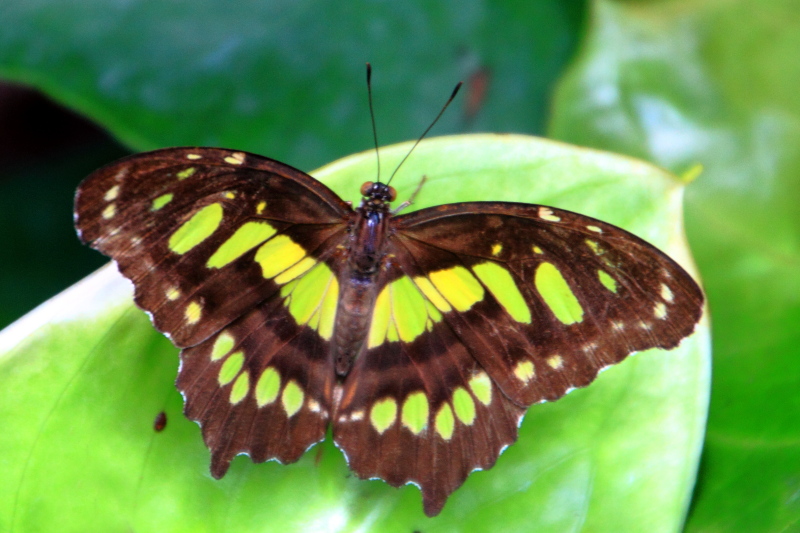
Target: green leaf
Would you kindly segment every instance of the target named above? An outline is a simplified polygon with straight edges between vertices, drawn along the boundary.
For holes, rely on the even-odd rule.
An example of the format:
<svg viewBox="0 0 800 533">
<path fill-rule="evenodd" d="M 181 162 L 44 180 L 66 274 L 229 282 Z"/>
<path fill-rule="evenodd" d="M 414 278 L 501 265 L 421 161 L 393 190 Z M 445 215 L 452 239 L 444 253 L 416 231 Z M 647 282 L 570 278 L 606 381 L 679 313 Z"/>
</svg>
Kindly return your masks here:
<svg viewBox="0 0 800 533">
<path fill-rule="evenodd" d="M 595 1 L 593 23 L 578 63 L 558 90 L 551 132 L 560 139 L 642 157 L 681 174 L 700 164 L 704 171 L 687 190 L 687 232 L 698 261 L 714 316 L 714 380 L 704 459 L 686 531 L 783 531 L 796 528 L 800 518 L 800 423 L 797 377 L 800 372 L 800 178 L 800 100 L 796 94 L 800 83 L 800 22 L 796 2 L 776 0 L 621 2 Z"/>
<path fill-rule="evenodd" d="M 522 425 L 519 441 L 505 452 L 491 471 L 473 473 L 462 488 L 454 493 L 439 518 L 425 518 L 417 488 L 394 489 L 380 481 L 362 481 L 349 474 L 341 453 L 328 442 L 311 450 L 296 465 L 252 464 L 246 456 L 235 459 L 226 478 L 216 482 L 208 473 L 209 459 L 197 426 L 181 416 L 181 399 L 174 387 L 178 353 L 130 303 L 130 287 L 108 266 L 0 333 L 0 455 L 5 476 L 0 488 L 0 531 L 254 531 L 356 530 L 395 531 L 562 531 L 583 528 L 594 531 L 674 531 L 681 525 L 694 480 L 705 420 L 709 374 L 709 334 L 705 324 L 676 350 L 644 352 L 601 374 L 596 383 L 557 402 L 532 407 Z M 691 266 L 681 228 L 682 184 L 669 174 L 639 161 L 529 137 L 481 135 L 432 139 L 421 144 L 394 180 L 400 199 L 407 198 L 424 174 L 428 177 L 415 209 L 444 202 L 491 199 L 538 202 L 583 212 L 631 230 Z M 361 182 L 374 176 L 374 153 L 366 152 L 329 165 L 315 173 L 346 198 L 356 198 Z M 406 144 L 382 149 L 383 173 L 390 172 L 410 147 Z M 164 409 L 169 420 L 163 432 L 153 431 L 154 417 Z"/>
<path fill-rule="evenodd" d="M 291 2 L 220 2 L 209 0 L 159 2 L 91 0 L 58 3 L 48 0 L 4 0 L 0 9 L 0 76 L 39 87 L 56 99 L 96 120 L 128 145 L 140 150 L 183 145 L 222 146 L 258 152 L 306 169 L 367 147 L 372 141 L 364 82 L 364 62 L 373 61 L 376 104 L 380 136 L 384 143 L 416 138 L 425 128 L 459 79 L 465 79 L 469 93 L 475 76 L 483 76 L 490 84 L 476 116 L 469 117 L 466 110 L 448 113 L 437 128 L 441 132 L 491 129 L 542 132 L 546 118 L 548 94 L 574 48 L 584 0 L 550 0 L 510 3 L 463 0 L 456 2 L 428 2 L 421 0 L 398 2 L 299 0 Z"/>
</svg>

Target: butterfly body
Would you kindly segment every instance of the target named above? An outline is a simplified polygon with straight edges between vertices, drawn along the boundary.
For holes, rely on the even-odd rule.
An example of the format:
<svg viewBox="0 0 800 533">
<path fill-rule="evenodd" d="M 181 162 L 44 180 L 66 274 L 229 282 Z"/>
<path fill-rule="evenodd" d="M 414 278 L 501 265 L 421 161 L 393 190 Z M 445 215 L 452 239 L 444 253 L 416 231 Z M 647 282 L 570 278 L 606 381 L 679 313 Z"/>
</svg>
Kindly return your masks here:
<svg viewBox="0 0 800 533">
<path fill-rule="evenodd" d="M 236 454 L 247 454 L 255 461 L 295 462 L 332 427 L 333 439 L 360 478 L 380 478 L 395 486 L 413 482 L 421 488 L 426 515 L 438 514 L 448 497 L 473 470 L 491 468 L 502 450 L 516 440 L 518 424 L 529 405 L 559 398 L 574 388 L 588 385 L 601 370 L 644 348 L 673 348 L 693 330 L 703 310 L 703 296 L 699 287 L 679 265 L 648 243 L 619 228 L 576 213 L 538 205 L 497 202 L 447 204 L 396 216 L 389 207 L 396 194 L 385 184 L 367 182 L 362 189 L 362 203 L 354 209 L 316 179 L 287 165 L 254 154 L 214 148 L 173 148 L 132 156 L 96 171 L 82 183 L 76 196 L 76 226 L 83 241 L 115 259 L 121 272 L 134 283 L 136 303 L 151 314 L 154 324 L 182 350 L 177 386 L 184 396 L 186 416 L 198 422 L 211 453 L 211 475 L 222 478 Z"/>
<path fill-rule="evenodd" d="M 366 182 L 362 188 L 362 194 L 365 198 L 352 215 L 352 220 L 348 225 L 348 242 L 344 259 L 340 261 L 341 266 L 333 269 L 339 272 L 340 286 L 340 294 L 337 306 L 332 345 L 333 358 L 337 375 L 344 376 L 348 373 L 354 360 L 363 350 L 371 322 L 375 301 L 381 288 L 379 281 L 381 270 L 386 258 L 389 235 L 389 202 L 394 199 L 396 193 L 389 186 L 379 183 Z"/>
</svg>

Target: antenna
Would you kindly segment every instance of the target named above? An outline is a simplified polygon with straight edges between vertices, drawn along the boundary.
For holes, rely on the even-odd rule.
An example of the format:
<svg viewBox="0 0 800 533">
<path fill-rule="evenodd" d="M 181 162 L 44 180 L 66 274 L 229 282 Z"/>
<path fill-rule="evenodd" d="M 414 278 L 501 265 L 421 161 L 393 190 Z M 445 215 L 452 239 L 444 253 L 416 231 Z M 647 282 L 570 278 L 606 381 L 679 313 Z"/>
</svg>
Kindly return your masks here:
<svg viewBox="0 0 800 533">
<path fill-rule="evenodd" d="M 366 66 L 367 83 L 369 106 L 372 125 L 377 164 L 377 173 L 376 182 L 380 182 L 380 167 L 381 169 L 378 145 L 377 132 L 376 128 L 371 85 L 371 72 L 372 74 L 371 64 L 367 61 Z"/>
<path fill-rule="evenodd" d="M 389 184 L 399 169 L 416 147 L 432 128 L 441 117 L 449 105 L 453 100 L 461 87 L 463 82 L 458 82 L 449 98 L 444 105 L 439 113 L 433 121 L 418 139 L 403 159 L 398 165 L 390 177 L 386 184 Z"/>
</svg>

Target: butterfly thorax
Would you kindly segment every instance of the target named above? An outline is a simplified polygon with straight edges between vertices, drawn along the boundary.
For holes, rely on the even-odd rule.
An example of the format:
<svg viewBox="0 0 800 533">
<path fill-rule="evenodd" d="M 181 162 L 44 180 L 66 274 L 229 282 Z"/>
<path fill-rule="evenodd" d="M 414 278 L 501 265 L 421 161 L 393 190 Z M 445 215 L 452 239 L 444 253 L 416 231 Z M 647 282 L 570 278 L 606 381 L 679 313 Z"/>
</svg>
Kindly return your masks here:
<svg viewBox="0 0 800 533">
<path fill-rule="evenodd" d="M 361 204 L 356 210 L 348 229 L 350 237 L 347 249 L 347 256 L 341 278 L 341 285 L 331 348 L 337 375 L 344 376 L 349 372 L 355 360 L 364 349 L 379 288 L 376 280 L 385 257 L 388 243 L 390 210 L 388 205 L 394 198 L 396 193 L 393 188 L 381 183 L 366 182 L 360 190 L 364 197 Z"/>
</svg>

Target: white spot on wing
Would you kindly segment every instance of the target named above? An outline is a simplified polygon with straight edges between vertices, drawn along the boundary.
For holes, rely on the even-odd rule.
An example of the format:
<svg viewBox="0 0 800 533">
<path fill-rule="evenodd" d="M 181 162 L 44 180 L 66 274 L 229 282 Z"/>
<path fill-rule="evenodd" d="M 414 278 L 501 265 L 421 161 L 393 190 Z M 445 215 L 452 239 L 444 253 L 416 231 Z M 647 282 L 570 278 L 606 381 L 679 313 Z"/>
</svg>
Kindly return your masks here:
<svg viewBox="0 0 800 533">
<path fill-rule="evenodd" d="M 674 299 L 674 295 L 670 289 L 666 284 L 662 283 L 661 288 L 661 295 L 662 299 L 669 303 L 672 303 Z"/>
<path fill-rule="evenodd" d="M 111 201 L 117 198 L 117 197 L 119 193 L 119 185 L 115 185 L 112 187 L 105 193 L 104 198 L 107 201 Z"/>
<path fill-rule="evenodd" d="M 560 217 L 554 215 L 552 209 L 545 207 L 540 207 L 538 211 L 539 217 L 543 219 L 548 221 L 557 222 L 561 221 Z"/>
<path fill-rule="evenodd" d="M 244 163 L 245 158 L 245 154 L 241 152 L 235 152 L 229 156 L 224 158 L 224 161 L 230 164 L 235 165 L 240 165 Z"/>
</svg>

